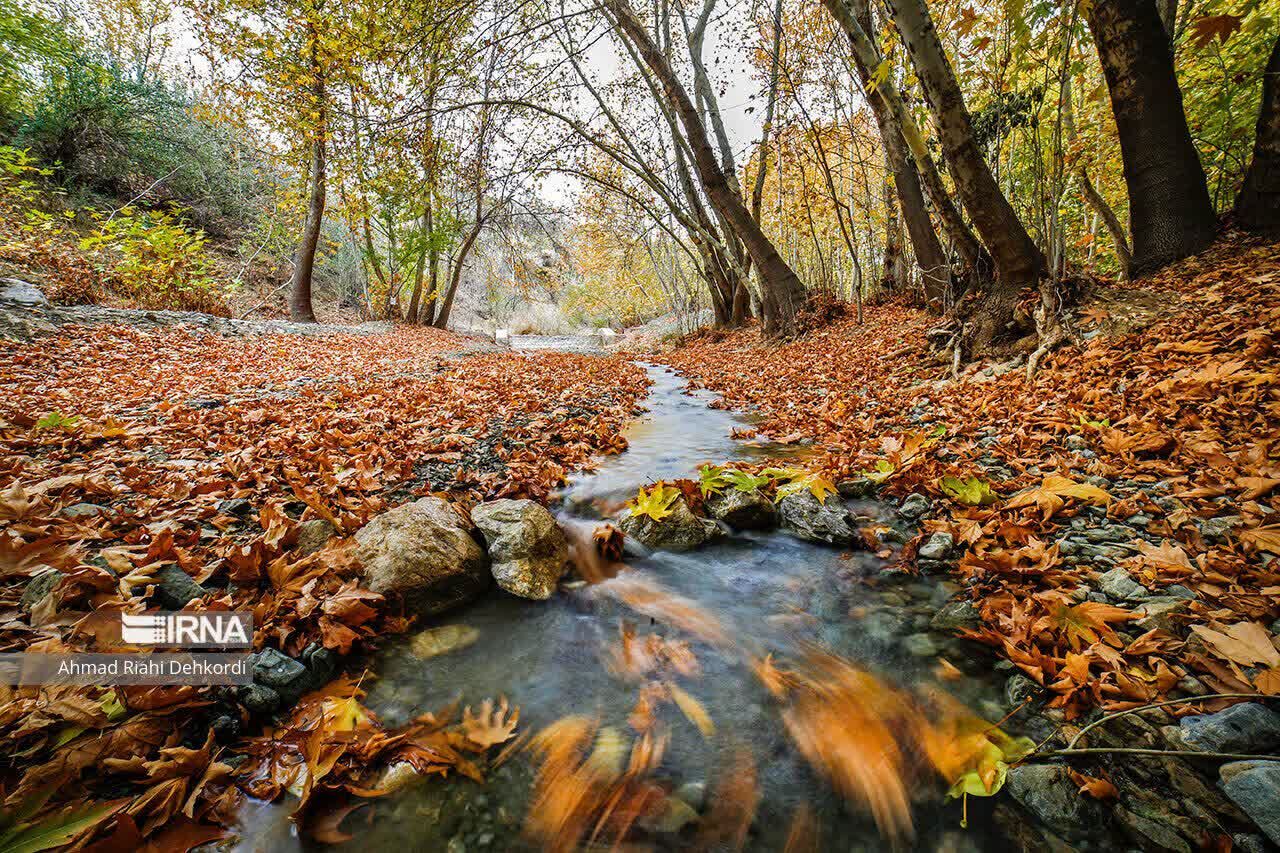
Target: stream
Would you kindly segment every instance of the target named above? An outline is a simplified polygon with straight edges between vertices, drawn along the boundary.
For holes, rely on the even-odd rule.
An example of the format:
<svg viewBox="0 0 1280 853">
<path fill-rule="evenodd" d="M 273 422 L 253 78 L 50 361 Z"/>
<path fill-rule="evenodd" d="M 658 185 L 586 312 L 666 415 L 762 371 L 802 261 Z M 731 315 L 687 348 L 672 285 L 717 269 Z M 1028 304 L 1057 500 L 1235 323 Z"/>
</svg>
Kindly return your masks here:
<svg viewBox="0 0 1280 853">
<path fill-rule="evenodd" d="M 867 552 L 845 553 L 777 533 L 735 533 L 688 554 L 657 552 L 627 564 L 717 617 L 741 643 L 787 658 L 801 641 L 817 641 L 898 685 L 917 687 L 932 680 L 940 656 L 972 676 L 946 683 L 946 689 L 990 721 L 1004 716 L 999 677 L 968 643 L 927 630 L 932 615 L 950 594 L 936 579 L 912 578 L 883 582 L 876 575 L 885 563 Z M 568 714 L 597 715 L 629 739 L 627 716 L 635 704 L 638 684 L 611 675 L 604 658 L 619 642 L 620 622 L 629 620 L 641 632 L 677 633 L 584 586 L 538 603 L 494 592 L 468 607 L 421 626 L 466 625 L 480 633 L 473 644 L 424 661 L 412 655 L 409 638 L 385 646 L 369 664 L 377 676 L 364 703 L 390 727 L 462 699 L 463 706 L 503 696 L 520 709 L 520 731 L 536 731 Z M 821 850 L 884 850 L 890 846 L 859 806 L 846 804 L 812 769 L 789 741 L 777 706 L 739 657 L 690 639 L 702 673 L 681 683 L 706 708 L 717 730 L 707 739 L 669 703 L 658 714 L 673 734 L 661 770 L 674 792 L 696 810 L 706 807 L 699 799 L 715 785 L 733 747 L 749 748 L 756 763 L 762 798 L 745 850 L 782 851 L 795 808 L 806 805 L 818 819 Z M 559 511 L 563 523 L 592 521 L 654 479 L 695 476 L 700 463 L 802 454 L 796 447 L 755 445 L 731 438 L 732 430 L 752 427 L 749 416 L 708 407 L 716 395 L 702 391 L 686 393 L 684 380 L 663 367 L 643 364 L 653 382 L 647 411 L 627 428 L 628 451 L 603 460 L 596 472 L 578 477 L 565 488 Z M 355 838 L 340 848 L 368 851 L 495 851 L 536 849 L 521 834 L 534 771 L 523 752 L 489 775 L 483 787 L 460 777 L 425 780 L 367 805 L 342 825 Z M 962 829 L 959 801 L 945 802 L 942 782 L 930 779 L 916 786 L 914 850 L 949 851 L 1009 849 L 990 821 L 991 801 L 969 798 L 968 829 Z M 284 804 L 246 806 L 239 850 L 303 850 L 312 845 L 294 833 Z M 849 506 L 862 515 L 893 524 L 893 507 L 861 500 Z M 654 849 L 684 850 L 694 833 L 651 834 Z"/>
</svg>

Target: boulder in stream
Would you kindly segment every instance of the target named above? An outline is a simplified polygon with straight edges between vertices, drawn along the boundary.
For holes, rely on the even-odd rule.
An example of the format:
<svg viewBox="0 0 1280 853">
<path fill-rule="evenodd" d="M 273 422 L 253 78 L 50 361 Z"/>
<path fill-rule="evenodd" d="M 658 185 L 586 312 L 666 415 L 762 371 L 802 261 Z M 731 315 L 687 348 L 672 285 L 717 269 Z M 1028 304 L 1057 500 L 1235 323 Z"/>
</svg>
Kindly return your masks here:
<svg viewBox="0 0 1280 853">
<path fill-rule="evenodd" d="M 757 490 L 746 492 L 732 487 L 722 492 L 714 493 L 707 497 L 705 503 L 707 510 L 713 518 L 726 523 L 731 527 L 742 530 L 767 530 L 777 525 L 777 514 L 772 502 Z"/>
<path fill-rule="evenodd" d="M 511 594 L 528 599 L 545 600 L 552 596 L 567 566 L 568 548 L 565 536 L 550 513 L 535 501 L 502 499 L 480 504 L 472 509 L 471 516 L 474 523 L 484 536 L 492 564 L 492 574 L 499 587 Z"/>
<path fill-rule="evenodd" d="M 706 523 L 692 512 L 683 498 L 676 498 L 669 508 L 671 514 L 660 520 L 655 520 L 647 515 L 628 515 L 621 519 L 619 525 L 625 535 L 654 550 L 687 551 L 698 547 L 706 541 L 709 534 Z"/>
<path fill-rule="evenodd" d="M 835 495 L 829 495 L 821 503 L 808 489 L 784 497 L 777 506 L 782 528 L 801 539 L 836 545 L 849 545 L 857 538 L 858 534 L 848 510 Z"/>
<path fill-rule="evenodd" d="M 491 580 L 486 555 L 448 502 L 440 498 L 426 497 L 391 510 L 375 518 L 358 531 L 356 555 L 362 566 L 368 588 L 377 593 L 400 595 L 411 609 L 422 615 L 435 615 L 472 600 L 487 588 Z"/>
</svg>

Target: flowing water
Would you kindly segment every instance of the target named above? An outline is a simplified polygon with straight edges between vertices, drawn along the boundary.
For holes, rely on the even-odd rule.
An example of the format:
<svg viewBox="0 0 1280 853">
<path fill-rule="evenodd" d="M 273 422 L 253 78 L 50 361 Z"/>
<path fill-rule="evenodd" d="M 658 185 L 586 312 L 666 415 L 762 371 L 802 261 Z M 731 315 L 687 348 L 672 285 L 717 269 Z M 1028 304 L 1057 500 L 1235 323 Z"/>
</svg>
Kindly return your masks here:
<svg viewBox="0 0 1280 853">
<path fill-rule="evenodd" d="M 920 648 L 930 616 L 945 599 L 947 591 L 928 581 L 889 584 L 863 583 L 883 565 L 873 556 L 814 545 L 781 534 L 736 534 L 688 554 L 660 552 L 628 562 L 632 569 L 691 600 L 723 622 L 739 643 L 756 651 L 794 652 L 798 640 L 816 641 L 904 686 L 930 681 L 939 655 L 966 669 L 981 669 L 960 642 L 937 634 L 926 637 L 937 649 Z M 503 695 L 520 708 L 520 729 L 534 731 L 568 714 L 592 715 L 625 733 L 638 686 L 611 675 L 604 658 L 619 642 L 619 623 L 628 619 L 641 632 L 665 629 L 586 586 L 537 603 L 497 592 L 435 624 L 466 625 L 480 632 L 473 644 L 423 662 L 411 653 L 408 639 L 384 648 L 369 664 L 376 676 L 365 704 L 391 726 L 461 698 L 464 705 Z M 699 807 L 697 791 L 713 787 L 732 747 L 746 747 L 754 755 L 763 797 L 746 849 L 782 851 L 795 807 L 806 805 L 818 816 L 823 850 L 882 850 L 890 846 L 858 807 L 845 804 L 789 744 L 777 707 L 739 656 L 694 641 L 702 675 L 681 682 L 714 719 L 716 734 L 707 739 L 669 703 L 660 711 L 673 736 L 662 767 L 673 789 Z M 706 392 L 685 393 L 682 379 L 662 367 L 645 366 L 653 382 L 647 413 L 628 427 L 629 449 L 567 486 L 560 512 L 564 523 L 593 518 L 602 504 L 616 503 L 654 479 L 693 476 L 698 463 L 795 453 L 793 449 L 748 444 L 730 437 L 731 430 L 751 427 L 746 416 L 707 407 L 715 396 Z M 371 804 L 342 825 L 356 837 L 346 847 L 370 851 L 462 851 L 532 849 L 521 833 L 533 771 L 520 755 L 492 774 L 484 787 L 463 779 L 430 779 Z M 929 784 L 916 801 L 914 850 L 1002 849 L 987 833 L 982 804 L 969 801 L 970 830 L 960 830 L 960 804 L 943 802 L 940 786 Z M 240 849 L 304 849 L 282 818 L 282 807 L 252 806 Z M 993 687 L 984 679 L 965 679 L 962 699 L 993 720 L 1003 713 L 992 701 Z M 682 849 L 689 834 L 652 837 L 655 849 Z M 891 510 L 873 503 L 859 503 L 853 510 L 891 522 Z"/>
</svg>

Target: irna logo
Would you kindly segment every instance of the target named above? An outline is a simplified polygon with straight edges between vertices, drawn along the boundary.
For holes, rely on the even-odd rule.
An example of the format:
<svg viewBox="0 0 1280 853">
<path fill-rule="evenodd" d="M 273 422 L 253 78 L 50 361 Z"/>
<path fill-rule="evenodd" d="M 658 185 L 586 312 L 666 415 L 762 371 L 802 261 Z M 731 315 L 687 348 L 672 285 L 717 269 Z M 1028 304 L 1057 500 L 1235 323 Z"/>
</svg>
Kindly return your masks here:
<svg viewBox="0 0 1280 853">
<path fill-rule="evenodd" d="M 121 638 L 123 643 L 131 645 L 168 646 L 187 648 L 252 648 L 252 618 L 250 613 L 218 612 L 171 612 L 150 614 L 121 614 Z"/>
</svg>

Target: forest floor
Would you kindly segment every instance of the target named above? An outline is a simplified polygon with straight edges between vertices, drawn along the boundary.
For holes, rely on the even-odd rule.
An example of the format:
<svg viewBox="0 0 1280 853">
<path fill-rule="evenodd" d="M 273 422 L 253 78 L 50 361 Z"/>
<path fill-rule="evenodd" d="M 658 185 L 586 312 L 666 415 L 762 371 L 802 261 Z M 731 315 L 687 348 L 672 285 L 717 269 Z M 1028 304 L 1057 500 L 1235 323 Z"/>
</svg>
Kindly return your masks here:
<svg viewBox="0 0 1280 853">
<path fill-rule="evenodd" d="M 869 309 L 861 326 L 848 317 L 784 345 L 764 344 L 753 331 L 698 333 L 659 357 L 701 386 L 722 393 L 725 405 L 762 414 L 761 434 L 776 440 L 811 443 L 818 453 L 816 464 L 847 493 L 874 490 L 899 499 L 918 492 L 931 506 L 925 532 L 904 551 L 905 567 L 952 573 L 982 615 L 966 634 L 990 645 L 1053 695 L 1068 720 L 1095 706 L 1116 710 L 1192 693 L 1280 694 L 1280 398 L 1280 245 L 1231 239 L 1134 287 L 1100 287 L 1075 316 L 1079 342 L 1055 351 L 1028 380 L 1023 356 L 1002 364 L 970 364 L 956 380 L 927 348 L 924 333 L 933 318 L 917 310 L 882 304 Z M 936 532 L 955 544 L 944 560 L 915 558 Z M 1138 636 L 1115 633 L 1135 621 Z M 1199 703 L 1211 709 L 1238 699 Z"/>
</svg>

